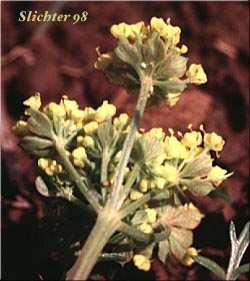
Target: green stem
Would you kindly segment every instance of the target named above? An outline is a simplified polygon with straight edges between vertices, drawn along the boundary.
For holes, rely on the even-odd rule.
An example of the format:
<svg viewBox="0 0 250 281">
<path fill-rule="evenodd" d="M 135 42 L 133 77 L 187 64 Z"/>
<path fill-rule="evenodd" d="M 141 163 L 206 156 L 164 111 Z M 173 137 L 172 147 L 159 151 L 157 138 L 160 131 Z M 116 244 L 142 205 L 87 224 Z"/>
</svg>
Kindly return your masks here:
<svg viewBox="0 0 250 281">
<path fill-rule="evenodd" d="M 99 213 L 97 220 L 78 258 L 76 262 L 67 275 L 67 280 L 87 280 L 88 277 L 99 258 L 101 252 L 109 239 L 112 235 L 119 227 L 121 222 L 118 213 L 109 208 L 105 207 L 101 213 Z"/>
<path fill-rule="evenodd" d="M 63 142 L 58 138 L 56 138 L 55 141 L 55 146 L 58 153 L 61 158 L 62 161 L 65 168 L 68 172 L 70 177 L 76 184 L 83 195 L 92 207 L 96 213 L 100 212 L 102 208 L 89 192 L 87 187 L 83 182 L 80 176 L 72 164 L 67 155 L 64 146 Z"/>
<path fill-rule="evenodd" d="M 124 206 L 119 211 L 121 219 L 126 217 L 126 216 L 130 214 L 147 202 L 151 199 L 151 197 L 150 193 L 148 193 L 146 194 L 137 200 L 131 203 L 126 206 L 122 205 Z"/>
<path fill-rule="evenodd" d="M 123 145 L 122 153 L 120 159 L 118 163 L 113 185 L 111 193 L 110 200 L 108 204 L 117 210 L 120 208 L 125 198 L 120 199 L 125 170 L 127 166 L 132 148 L 134 143 L 135 136 L 138 129 L 141 118 L 145 109 L 148 97 L 149 97 L 152 85 L 152 80 L 150 77 L 146 77 L 142 80 L 141 87 L 133 119 L 131 121 L 130 128 Z"/>
</svg>

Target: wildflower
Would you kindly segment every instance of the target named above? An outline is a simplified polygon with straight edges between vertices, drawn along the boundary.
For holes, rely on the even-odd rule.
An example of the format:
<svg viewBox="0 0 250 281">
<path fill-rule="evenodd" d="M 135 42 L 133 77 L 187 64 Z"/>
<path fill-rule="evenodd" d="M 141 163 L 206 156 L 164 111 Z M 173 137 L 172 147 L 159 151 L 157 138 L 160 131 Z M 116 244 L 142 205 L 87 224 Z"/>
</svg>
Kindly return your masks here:
<svg viewBox="0 0 250 281">
<path fill-rule="evenodd" d="M 144 271 L 148 271 L 150 270 L 150 266 L 151 266 L 150 260 L 148 260 L 148 258 L 141 254 L 136 254 L 135 256 L 134 254 L 133 261 L 134 263 L 137 268 Z"/>
<path fill-rule="evenodd" d="M 68 96 L 64 95 L 61 100 L 60 103 L 61 106 L 64 107 L 64 108 L 67 112 L 68 113 L 78 109 L 79 106 L 75 100 L 70 100 L 69 101 Z"/>
<path fill-rule="evenodd" d="M 201 65 L 202 64 L 191 64 L 187 72 L 186 71 L 186 75 L 190 80 L 190 82 L 197 85 L 203 84 L 207 82 L 207 78 L 206 74 L 203 69 Z"/>
<path fill-rule="evenodd" d="M 72 151 L 73 161 L 74 164 L 79 167 L 82 168 L 84 167 L 84 161 L 86 160 L 87 156 L 86 152 L 84 148 L 85 147 L 79 147 L 77 148 Z"/>
<path fill-rule="evenodd" d="M 82 143 L 84 147 L 86 147 L 91 148 L 89 147 L 94 147 L 94 143 L 95 145 L 94 140 L 91 136 L 86 135 L 88 136 L 83 137 Z"/>
<path fill-rule="evenodd" d="M 131 29 L 129 25 L 123 22 L 119 24 L 112 25 L 110 31 L 113 36 L 117 38 L 121 37 L 119 36 L 123 36 L 127 38 L 128 38 L 131 33 Z"/>
<path fill-rule="evenodd" d="M 227 174 L 227 170 L 223 169 L 218 166 L 213 166 L 209 174 L 208 173 L 208 178 L 214 185 L 218 187 L 229 175 L 225 175 Z"/>
<path fill-rule="evenodd" d="M 166 164 L 164 165 L 165 171 L 165 180 L 170 183 L 174 183 L 174 184 L 178 182 L 179 178 L 179 173 L 176 167 L 173 166 L 168 164 Z"/>
<path fill-rule="evenodd" d="M 151 224 L 155 222 L 156 220 L 157 215 L 157 211 L 154 209 L 150 208 L 146 208 L 145 210 L 147 214 L 148 217 L 147 222 Z"/>
<path fill-rule="evenodd" d="M 153 231 L 153 230 L 150 224 L 146 223 L 141 224 L 138 228 L 139 230 L 145 233 L 152 233 Z"/>
<path fill-rule="evenodd" d="M 173 107 L 178 101 L 180 97 L 181 93 L 167 93 L 165 97 L 166 98 L 165 102 L 171 107 Z"/>
<path fill-rule="evenodd" d="M 134 189 L 132 189 L 130 193 L 130 199 L 133 201 L 137 200 L 143 196 L 143 193 L 140 192 Z"/>
<path fill-rule="evenodd" d="M 155 137 L 159 139 L 163 139 L 165 137 L 165 133 L 164 133 L 162 128 L 152 128 L 148 133 L 147 131 L 147 135 L 151 137 Z"/>
<path fill-rule="evenodd" d="M 200 132 L 196 131 L 191 131 L 193 132 L 188 132 L 184 134 L 183 139 L 182 137 L 181 142 L 185 147 L 189 148 L 196 147 L 202 144 L 202 136 Z"/>
<path fill-rule="evenodd" d="M 114 118 L 113 123 L 116 128 L 118 128 L 119 125 L 128 125 L 129 121 L 129 116 L 125 113 L 123 113 L 119 115 L 119 117 Z"/>
<path fill-rule="evenodd" d="M 186 254 L 184 258 L 181 262 L 182 262 L 182 264 L 189 266 L 190 266 L 195 262 L 193 258 L 191 257 L 196 256 L 198 255 L 198 251 L 195 249 L 197 248 L 191 247 L 189 249 L 188 247 Z"/>
<path fill-rule="evenodd" d="M 114 54 L 112 52 L 108 52 L 108 53 L 99 54 L 98 59 L 95 63 L 94 66 L 96 69 L 102 70 L 106 70 L 111 63 L 113 62 L 114 58 Z"/>
<path fill-rule="evenodd" d="M 204 138 L 204 145 L 214 151 L 218 152 L 222 150 L 225 142 L 222 137 L 218 135 L 214 132 L 210 133 L 205 133 Z"/>
<path fill-rule="evenodd" d="M 158 178 L 154 179 L 154 182 L 155 188 L 159 189 L 163 189 L 165 187 L 166 183 L 166 179 L 162 177 L 156 177 Z"/>
<path fill-rule="evenodd" d="M 43 170 L 44 170 L 47 175 L 52 176 L 58 173 L 62 172 L 63 169 L 61 165 L 56 162 L 56 160 L 54 160 L 46 158 L 39 158 L 38 161 L 38 167 L 39 167 Z"/>
<path fill-rule="evenodd" d="M 140 182 L 140 184 L 139 188 L 141 192 L 145 193 L 148 189 L 148 181 L 144 179 L 143 178 Z"/>
<path fill-rule="evenodd" d="M 29 132 L 28 125 L 26 121 L 20 120 L 19 121 L 18 120 L 14 126 L 13 125 L 12 132 L 18 137 L 22 137 L 28 134 Z"/>
<path fill-rule="evenodd" d="M 35 110 L 38 110 L 40 108 L 41 104 L 40 93 L 38 92 L 36 92 L 34 96 L 32 96 L 23 102 L 24 105 L 29 107 L 31 107 L 25 110 L 25 115 L 31 115 L 31 108 Z"/>
<path fill-rule="evenodd" d="M 92 121 L 83 126 L 84 132 L 87 134 L 91 134 L 97 131 L 98 127 L 98 123 L 94 121 Z"/>
<path fill-rule="evenodd" d="M 169 129 L 171 136 L 167 136 L 164 141 L 164 146 L 166 154 L 168 159 L 175 158 L 183 158 L 187 157 L 188 153 L 188 152 L 185 146 L 178 140 L 177 139 L 173 134 L 174 133 L 172 129 Z"/>
<path fill-rule="evenodd" d="M 170 22 L 170 18 L 167 19 L 166 24 L 162 18 L 160 18 L 152 17 L 150 23 L 151 29 L 158 31 L 161 36 L 165 39 L 171 39 L 172 41 L 172 45 L 176 45 L 178 44 L 180 40 L 180 36 L 181 30 L 178 26 L 172 26 Z"/>
<path fill-rule="evenodd" d="M 95 118 L 96 122 L 100 123 L 103 122 L 108 119 L 115 115 L 116 111 L 116 107 L 113 105 L 108 103 L 108 101 L 103 101 L 103 104 L 99 107 L 97 109 L 95 113 Z"/>
<path fill-rule="evenodd" d="M 43 111 L 48 115 L 52 117 L 53 116 L 60 117 L 64 117 L 66 114 L 65 108 L 61 105 L 57 104 L 53 102 L 51 102 L 45 107 L 44 107 Z"/>
<path fill-rule="evenodd" d="M 176 50 L 179 55 L 180 54 L 186 54 L 188 51 L 188 47 L 187 46 L 183 44 L 181 47 L 182 48 L 176 47 Z"/>
<path fill-rule="evenodd" d="M 83 120 L 85 117 L 85 112 L 82 110 L 77 109 L 73 109 L 69 111 L 69 118 L 70 116 L 73 120 L 74 118 L 74 121 L 78 122 L 81 121 L 79 122 L 83 121 Z"/>
</svg>

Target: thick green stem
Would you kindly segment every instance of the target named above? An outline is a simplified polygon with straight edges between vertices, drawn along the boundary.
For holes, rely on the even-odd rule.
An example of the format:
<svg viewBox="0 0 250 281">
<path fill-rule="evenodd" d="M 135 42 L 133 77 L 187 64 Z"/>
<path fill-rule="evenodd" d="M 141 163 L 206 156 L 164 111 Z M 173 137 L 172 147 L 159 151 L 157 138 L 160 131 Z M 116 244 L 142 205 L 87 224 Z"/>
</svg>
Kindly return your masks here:
<svg viewBox="0 0 250 281">
<path fill-rule="evenodd" d="M 96 212 L 97 213 L 99 213 L 101 209 L 101 207 L 98 203 L 92 196 L 89 192 L 87 187 L 86 186 L 83 182 L 80 176 L 76 170 L 75 169 L 68 157 L 65 150 L 64 145 L 60 140 L 61 139 L 57 138 L 55 140 L 55 146 L 58 153 L 60 157 L 65 168 L 69 174 L 70 178 L 74 181 L 85 198 Z"/>
<path fill-rule="evenodd" d="M 131 121 L 130 128 L 123 145 L 122 153 L 118 164 L 111 193 L 110 200 L 107 204 L 118 210 L 120 208 L 125 198 L 120 199 L 125 170 L 126 169 L 133 146 L 136 133 L 138 129 L 141 118 L 145 109 L 148 97 L 149 97 L 152 86 L 152 80 L 150 77 L 146 77 L 142 80 L 141 87 L 133 119 Z"/>
<path fill-rule="evenodd" d="M 67 275 L 67 280 L 87 280 L 88 277 L 96 263 L 102 250 L 114 232 L 120 227 L 121 221 L 119 217 L 118 213 L 106 207 L 98 216 L 97 220 L 76 262 Z"/>
</svg>

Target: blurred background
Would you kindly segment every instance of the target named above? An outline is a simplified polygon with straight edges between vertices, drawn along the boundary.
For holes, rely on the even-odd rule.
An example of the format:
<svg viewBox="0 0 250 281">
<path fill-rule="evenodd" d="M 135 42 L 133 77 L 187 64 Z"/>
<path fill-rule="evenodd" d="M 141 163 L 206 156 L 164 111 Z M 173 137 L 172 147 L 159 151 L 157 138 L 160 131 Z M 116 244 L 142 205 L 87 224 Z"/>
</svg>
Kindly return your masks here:
<svg viewBox="0 0 250 281">
<path fill-rule="evenodd" d="M 115 47 L 116 42 L 109 32 L 110 25 L 121 22 L 134 23 L 142 20 L 149 24 L 151 16 L 170 18 L 172 25 L 179 25 L 182 30 L 181 43 L 188 46 L 189 63 L 201 63 L 208 76 L 208 84 L 198 87 L 189 87 L 173 109 L 163 105 L 158 108 L 148 108 L 140 126 L 148 129 L 153 126 L 162 128 L 166 131 L 170 127 L 177 131 L 185 131 L 190 122 L 195 130 L 203 123 L 207 132 L 214 131 L 223 136 L 226 142 L 225 146 L 217 162 L 224 168 L 235 173 L 222 186 L 219 191 L 205 197 L 192 199 L 206 217 L 195 231 L 195 247 L 203 249 L 202 254 L 210 257 L 223 266 L 227 265 L 230 250 L 228 232 L 230 220 L 234 220 L 238 233 L 249 218 L 249 2 L 167 2 L 162 1 L 122 2 L 99 2 L 71 1 L 49 2 L 43 1 L 25 2 L 21 1 L 9 2 L 1 1 L 2 51 L 1 109 L 2 211 L 2 280 L 59 280 L 61 272 L 61 264 L 49 253 L 43 251 L 45 243 L 36 228 L 37 222 L 43 215 L 42 199 L 34 189 L 33 161 L 17 147 L 17 139 L 11 134 L 11 128 L 19 118 L 23 111 L 22 101 L 36 92 L 40 92 L 44 104 L 50 101 L 58 102 L 63 94 L 78 101 L 81 107 L 86 106 L 97 107 L 105 99 L 117 106 L 118 113 L 125 112 L 131 115 L 136 101 L 121 88 L 109 84 L 102 73 L 94 69 L 93 65 L 97 58 L 95 47 L 100 46 L 100 52 L 107 52 Z M 116 271 L 114 280 L 216 280 L 215 276 L 196 264 L 188 269 L 179 265 L 162 265 L 155 257 L 150 274 L 138 271 L 130 263 L 123 268 L 109 264 Z M 41 13 L 47 11 L 73 15 L 88 11 L 87 21 L 74 24 L 71 19 L 65 22 L 18 22 L 19 14 L 23 10 Z M 98 280 L 107 280 L 106 266 Z M 247 276 L 241 276 L 239 280 L 247 280 Z M 249 254 L 244 260 L 249 260 Z"/>
</svg>

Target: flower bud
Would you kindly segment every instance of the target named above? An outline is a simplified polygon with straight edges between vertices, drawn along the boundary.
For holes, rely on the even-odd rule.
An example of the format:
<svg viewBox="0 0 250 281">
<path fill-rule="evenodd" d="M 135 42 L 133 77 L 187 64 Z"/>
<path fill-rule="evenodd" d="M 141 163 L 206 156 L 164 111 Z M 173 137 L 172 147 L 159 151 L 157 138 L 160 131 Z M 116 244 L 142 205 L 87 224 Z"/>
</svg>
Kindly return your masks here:
<svg viewBox="0 0 250 281">
<path fill-rule="evenodd" d="M 204 145 L 212 150 L 217 152 L 222 150 L 225 142 L 222 137 L 218 135 L 214 132 L 210 133 L 205 133 L 204 138 Z"/>
<path fill-rule="evenodd" d="M 108 119 L 115 115 L 116 111 L 116 107 L 114 105 L 110 104 L 108 104 L 108 101 L 104 101 L 102 105 L 99 107 L 97 109 L 95 113 L 95 121 L 99 123 L 103 122 Z"/>
</svg>

